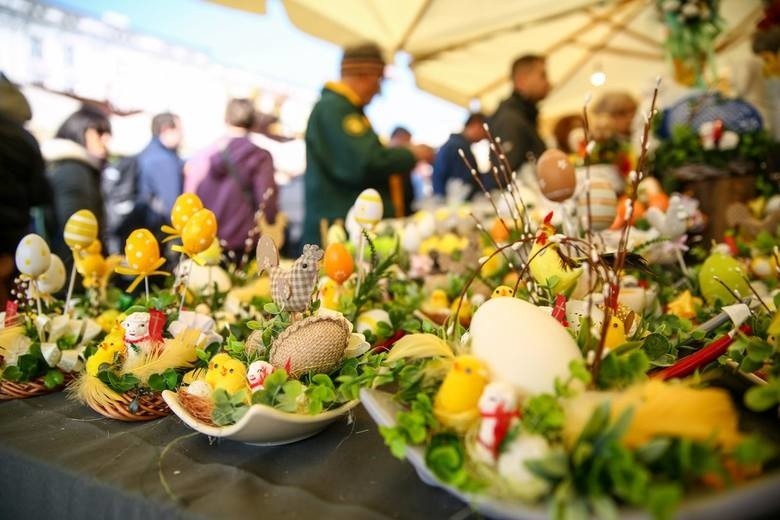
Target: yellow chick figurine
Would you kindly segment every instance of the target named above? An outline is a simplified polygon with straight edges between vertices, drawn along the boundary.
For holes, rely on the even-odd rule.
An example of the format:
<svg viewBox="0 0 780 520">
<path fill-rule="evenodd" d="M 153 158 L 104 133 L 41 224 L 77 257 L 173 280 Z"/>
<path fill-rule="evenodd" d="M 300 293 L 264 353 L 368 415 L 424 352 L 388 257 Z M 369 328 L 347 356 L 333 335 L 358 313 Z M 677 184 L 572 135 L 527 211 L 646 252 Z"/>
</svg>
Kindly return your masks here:
<svg viewBox="0 0 780 520">
<path fill-rule="evenodd" d="M 625 332 L 625 325 L 617 316 L 613 315 L 610 318 L 609 326 L 607 330 L 604 344 L 605 348 L 611 350 L 625 343 L 627 340 Z"/>
<path fill-rule="evenodd" d="M 551 287 L 553 294 L 567 294 L 576 284 L 582 273 L 582 267 L 572 268 L 566 265 L 559 253 L 558 245 L 554 243 L 550 245 L 550 238 L 556 234 L 556 228 L 550 224 L 553 213 L 549 213 L 537 231 L 536 238 L 529 254 L 530 263 L 529 268 L 530 273 L 536 283 L 543 286 L 547 284 L 549 279 L 557 279 L 556 283 Z"/>
<path fill-rule="evenodd" d="M 429 298 L 425 304 L 426 308 L 435 311 L 440 311 L 448 309 L 450 304 L 446 292 L 442 289 L 435 289 L 431 294 Z"/>
<path fill-rule="evenodd" d="M 94 376 L 98 375 L 99 369 L 102 364 L 112 364 L 117 354 L 123 355 L 125 351 L 124 334 L 124 328 L 117 324 L 113 328 L 110 333 L 106 335 L 96 351 L 87 359 L 85 367 L 88 374 Z"/>
<path fill-rule="evenodd" d="M 460 300 L 456 298 L 451 304 L 450 309 L 451 314 L 456 314 L 454 313 L 458 312 L 458 318 L 459 322 L 465 327 L 469 324 L 473 315 L 473 306 L 468 297 L 464 297 L 460 304 L 460 308 L 459 313 L 458 308 Z"/>
<path fill-rule="evenodd" d="M 211 360 L 205 378 L 206 383 L 214 390 L 221 389 L 232 395 L 247 388 L 247 373 L 246 368 L 243 363 L 225 353 L 218 353 Z"/>
<path fill-rule="evenodd" d="M 505 297 L 514 297 L 514 289 L 506 285 L 501 285 L 496 287 L 492 293 L 490 298 Z"/>
<path fill-rule="evenodd" d="M 452 367 L 446 376 L 434 399 L 434 414 L 439 421 L 448 426 L 457 426 L 462 416 L 467 422 L 478 418 L 478 402 L 484 388 L 488 382 L 488 372 L 486 367 L 478 358 L 468 355 L 462 355 L 454 358 Z"/>
</svg>

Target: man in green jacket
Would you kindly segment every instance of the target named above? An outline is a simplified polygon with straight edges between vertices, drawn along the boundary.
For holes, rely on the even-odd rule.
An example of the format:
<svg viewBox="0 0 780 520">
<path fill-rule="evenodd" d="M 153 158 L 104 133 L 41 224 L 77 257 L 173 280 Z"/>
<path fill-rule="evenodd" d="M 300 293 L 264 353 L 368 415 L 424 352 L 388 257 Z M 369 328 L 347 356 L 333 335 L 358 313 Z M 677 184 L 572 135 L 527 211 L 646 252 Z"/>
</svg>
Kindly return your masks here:
<svg viewBox="0 0 780 520">
<path fill-rule="evenodd" d="M 386 217 L 392 215 L 392 206 L 387 181 L 391 174 L 401 172 L 407 175 L 419 160 L 431 162 L 433 155 L 432 149 L 421 144 L 402 148 L 388 148 L 382 144 L 362 110 L 380 90 L 385 63 L 378 47 L 371 43 L 345 49 L 341 65 L 341 81 L 327 83 L 323 88 L 321 98 L 315 105 L 309 119 L 305 136 L 307 161 L 304 179 L 306 208 L 302 244 L 321 244 L 320 222 L 325 219 L 329 225 L 336 219 L 343 219 L 359 194 L 366 188 L 375 188 L 382 195 Z"/>
</svg>

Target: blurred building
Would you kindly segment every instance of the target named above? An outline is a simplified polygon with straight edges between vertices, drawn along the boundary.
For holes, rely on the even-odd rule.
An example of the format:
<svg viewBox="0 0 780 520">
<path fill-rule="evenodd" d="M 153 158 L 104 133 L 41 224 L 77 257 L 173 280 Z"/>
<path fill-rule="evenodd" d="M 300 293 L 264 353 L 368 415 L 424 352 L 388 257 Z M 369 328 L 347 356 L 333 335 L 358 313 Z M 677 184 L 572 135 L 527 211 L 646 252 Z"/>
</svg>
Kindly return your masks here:
<svg viewBox="0 0 780 520">
<path fill-rule="evenodd" d="M 14 81 L 22 85 L 33 107 L 32 130 L 42 138 L 50 136 L 62 121 L 80 102 L 67 96 L 100 101 L 113 109 L 114 151 L 123 154 L 137 152 L 149 138 L 149 122 L 152 115 L 162 111 L 173 111 L 181 116 L 185 132 L 184 154 L 206 146 L 221 133 L 225 102 L 232 96 L 254 97 L 260 109 L 278 116 L 280 133 L 293 136 L 302 134 L 317 92 L 300 89 L 250 71 L 221 64 L 201 50 L 164 39 L 130 30 L 125 16 L 110 12 L 98 19 L 30 0 L 0 0 L 0 68 Z"/>
</svg>

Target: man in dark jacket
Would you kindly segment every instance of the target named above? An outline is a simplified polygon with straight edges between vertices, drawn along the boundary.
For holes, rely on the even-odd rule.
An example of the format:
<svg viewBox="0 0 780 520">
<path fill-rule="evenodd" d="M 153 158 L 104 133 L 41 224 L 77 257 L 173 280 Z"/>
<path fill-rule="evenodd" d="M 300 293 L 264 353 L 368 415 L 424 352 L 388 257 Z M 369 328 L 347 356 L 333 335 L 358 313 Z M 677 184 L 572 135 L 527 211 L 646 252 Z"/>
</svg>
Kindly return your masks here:
<svg viewBox="0 0 780 520">
<path fill-rule="evenodd" d="M 304 179 L 306 210 L 302 243 L 320 244 L 320 223 L 323 218 L 330 223 L 336 219 L 343 219 L 361 191 L 367 188 L 375 188 L 383 197 L 385 216 L 392 216 L 393 206 L 389 196 L 388 179 L 391 174 L 401 172 L 407 176 L 418 160 L 432 161 L 433 152 L 428 146 L 420 145 L 398 148 L 388 148 L 382 145 L 364 113 L 364 108 L 379 91 L 385 64 L 379 48 L 371 43 L 345 49 L 341 65 L 341 82 L 328 82 L 324 87 L 320 100 L 316 103 L 310 116 L 305 134 L 307 163 Z"/>
<path fill-rule="evenodd" d="M 155 116 L 152 121 L 152 139 L 142 152 L 137 156 L 138 182 L 138 202 L 149 208 L 146 225 L 155 231 L 163 224 L 169 221 L 171 210 L 176 199 L 182 192 L 183 175 L 182 173 L 183 163 L 178 154 L 178 149 L 182 140 L 181 122 L 178 116 L 170 113 L 162 113 Z"/>
<path fill-rule="evenodd" d="M 493 134 L 501 139 L 503 148 L 512 169 L 516 170 L 532 156 L 538 158 L 546 147 L 538 132 L 537 126 L 538 112 L 537 103 L 547 96 L 551 88 L 546 72 L 545 58 L 538 55 L 524 55 L 513 62 L 511 70 L 511 78 L 513 85 L 513 93 L 499 105 L 490 122 L 490 127 Z"/>
<path fill-rule="evenodd" d="M 471 145 L 480 141 L 487 137 L 484 127 L 485 119 L 484 115 L 480 113 L 472 113 L 468 118 L 461 133 L 451 135 L 438 151 L 433 167 L 433 191 L 435 195 L 445 196 L 447 182 L 451 179 L 458 179 L 472 188 L 469 198 L 473 196 L 479 189 L 468 168 L 458 152 L 462 150 L 469 163 L 476 169 L 477 163 L 471 149 Z M 495 183 L 490 175 L 479 177 L 487 189 L 494 188 Z"/>
</svg>

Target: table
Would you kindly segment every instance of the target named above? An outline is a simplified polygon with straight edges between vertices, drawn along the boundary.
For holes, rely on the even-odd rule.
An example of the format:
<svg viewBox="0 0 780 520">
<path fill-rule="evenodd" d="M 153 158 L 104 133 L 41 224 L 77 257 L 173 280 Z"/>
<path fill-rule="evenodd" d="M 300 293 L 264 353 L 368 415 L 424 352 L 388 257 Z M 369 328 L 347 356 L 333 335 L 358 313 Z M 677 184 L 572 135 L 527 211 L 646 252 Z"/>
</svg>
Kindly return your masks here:
<svg viewBox="0 0 780 520">
<path fill-rule="evenodd" d="M 145 423 L 124 423 L 102 418 L 84 406 L 59 393 L 29 399 L 0 402 L 0 519 L 108 519 L 205 518 L 285 518 L 379 519 L 384 518 L 468 518 L 474 516 L 468 506 L 439 489 L 424 485 L 408 463 L 394 459 L 385 447 L 376 426 L 361 406 L 354 409 L 351 422 L 342 418 L 315 437 L 286 446 L 258 447 L 226 440 L 211 442 L 206 436 L 192 431 L 175 416 Z"/>
</svg>

